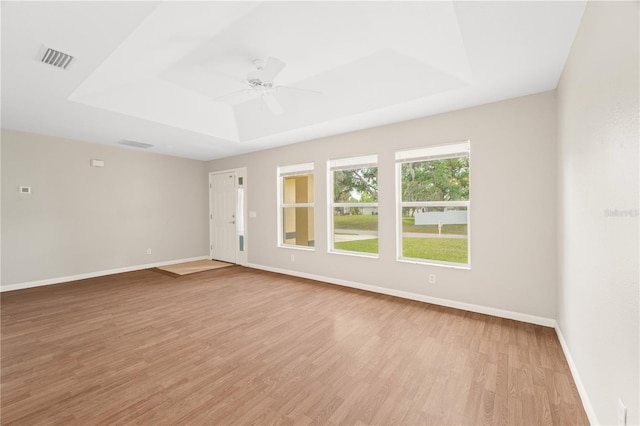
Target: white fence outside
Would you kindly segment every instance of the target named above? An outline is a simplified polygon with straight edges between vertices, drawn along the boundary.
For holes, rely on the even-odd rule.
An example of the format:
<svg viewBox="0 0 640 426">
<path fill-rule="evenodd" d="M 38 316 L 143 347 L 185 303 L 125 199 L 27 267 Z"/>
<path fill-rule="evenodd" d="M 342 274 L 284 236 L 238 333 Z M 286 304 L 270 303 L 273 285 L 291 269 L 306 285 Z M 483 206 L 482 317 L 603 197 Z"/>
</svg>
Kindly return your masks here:
<svg viewBox="0 0 640 426">
<path fill-rule="evenodd" d="M 468 212 L 464 210 L 448 210 L 450 211 L 438 212 L 417 212 L 414 217 L 415 225 L 443 225 L 466 224 L 468 223 Z"/>
</svg>

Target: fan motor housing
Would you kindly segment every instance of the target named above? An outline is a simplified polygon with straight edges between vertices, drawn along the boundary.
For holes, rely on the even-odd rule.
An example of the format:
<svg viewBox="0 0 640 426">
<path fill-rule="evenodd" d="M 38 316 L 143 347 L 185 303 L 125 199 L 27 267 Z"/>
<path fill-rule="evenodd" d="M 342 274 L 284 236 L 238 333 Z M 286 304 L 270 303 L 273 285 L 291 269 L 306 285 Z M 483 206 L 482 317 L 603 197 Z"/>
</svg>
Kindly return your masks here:
<svg viewBox="0 0 640 426">
<path fill-rule="evenodd" d="M 262 79 L 258 78 L 247 79 L 248 84 L 252 87 L 262 87 L 266 89 L 269 89 L 274 85 L 270 82 L 264 82 Z"/>
</svg>

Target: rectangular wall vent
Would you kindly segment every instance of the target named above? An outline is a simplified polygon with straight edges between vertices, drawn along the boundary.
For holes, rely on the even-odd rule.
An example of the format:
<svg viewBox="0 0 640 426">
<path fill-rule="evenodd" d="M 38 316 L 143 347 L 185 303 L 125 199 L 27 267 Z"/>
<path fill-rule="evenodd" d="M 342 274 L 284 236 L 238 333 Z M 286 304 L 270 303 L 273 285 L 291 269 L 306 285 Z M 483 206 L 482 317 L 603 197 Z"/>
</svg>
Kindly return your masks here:
<svg viewBox="0 0 640 426">
<path fill-rule="evenodd" d="M 49 48 L 48 47 L 41 60 L 42 63 L 48 64 L 62 69 L 66 69 L 74 58 L 74 57 L 68 54 Z"/>
<path fill-rule="evenodd" d="M 135 141 L 127 140 L 123 140 L 117 143 L 119 143 L 119 144 L 137 148 L 146 149 L 153 147 L 155 145 Z"/>
</svg>

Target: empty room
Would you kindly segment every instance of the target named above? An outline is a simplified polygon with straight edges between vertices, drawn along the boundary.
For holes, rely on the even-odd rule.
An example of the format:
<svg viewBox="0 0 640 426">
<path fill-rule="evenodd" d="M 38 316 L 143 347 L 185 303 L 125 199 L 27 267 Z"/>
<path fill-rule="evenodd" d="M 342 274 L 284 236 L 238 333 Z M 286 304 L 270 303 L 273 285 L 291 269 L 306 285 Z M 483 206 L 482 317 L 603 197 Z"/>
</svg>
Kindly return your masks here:
<svg viewBox="0 0 640 426">
<path fill-rule="evenodd" d="M 640 87 L 640 3 L 636 1 L 442 1 L 61 1 L 1 2 L 0 425 L 267 425 L 640 425 Z"/>
</svg>

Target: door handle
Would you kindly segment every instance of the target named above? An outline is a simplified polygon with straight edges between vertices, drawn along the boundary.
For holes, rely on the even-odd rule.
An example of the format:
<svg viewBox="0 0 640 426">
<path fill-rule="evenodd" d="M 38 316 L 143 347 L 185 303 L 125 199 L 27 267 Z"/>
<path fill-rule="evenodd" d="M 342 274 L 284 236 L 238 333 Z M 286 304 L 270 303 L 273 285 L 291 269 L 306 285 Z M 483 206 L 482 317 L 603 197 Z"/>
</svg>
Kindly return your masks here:
<svg viewBox="0 0 640 426">
<path fill-rule="evenodd" d="M 235 220 L 231 221 L 228 223 L 232 224 L 235 224 Z"/>
</svg>

